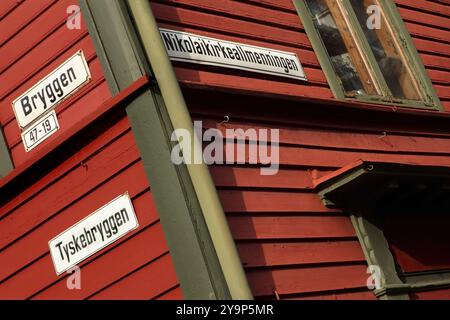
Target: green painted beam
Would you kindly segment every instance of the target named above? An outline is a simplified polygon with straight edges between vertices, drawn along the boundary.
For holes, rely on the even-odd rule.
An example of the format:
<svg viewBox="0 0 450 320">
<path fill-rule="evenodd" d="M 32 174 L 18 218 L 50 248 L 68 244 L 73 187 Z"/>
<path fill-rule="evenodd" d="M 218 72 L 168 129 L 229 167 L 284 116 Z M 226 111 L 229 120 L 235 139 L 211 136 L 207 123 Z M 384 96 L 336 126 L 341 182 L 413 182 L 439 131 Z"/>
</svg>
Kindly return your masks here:
<svg viewBox="0 0 450 320">
<path fill-rule="evenodd" d="M 230 294 L 213 244 L 189 174 L 184 165 L 174 165 L 170 158 L 173 142 L 170 141 L 172 126 L 166 111 L 165 103 L 162 97 L 157 83 L 153 82 L 144 93 L 127 106 L 126 110 L 152 191 L 181 287 L 186 299 L 230 299 Z M 112 0 L 79 0 L 83 15 L 87 24 L 111 91 L 115 94 L 145 74 L 151 75 L 151 68 L 142 52 L 138 39 L 124 1 Z"/>
<path fill-rule="evenodd" d="M 294 4 L 298 14 L 300 16 L 302 24 L 303 25 L 324 73 L 330 87 L 336 99 L 343 100 L 345 99 L 344 89 L 342 83 L 337 75 L 331 62 L 331 59 L 328 53 L 320 35 L 317 29 L 314 24 L 312 15 L 306 4 L 303 0 L 294 0 Z"/>
<path fill-rule="evenodd" d="M 394 257 L 389 248 L 388 242 L 383 232 L 382 225 L 383 216 L 390 214 L 391 207 L 381 207 L 379 203 L 384 203 L 382 197 L 390 192 L 396 192 L 397 195 L 408 194 L 408 182 L 412 180 L 418 183 L 425 183 L 434 181 L 445 190 L 446 181 L 450 180 L 450 168 L 443 166 L 420 165 L 384 162 L 358 161 L 324 177 L 317 182 L 315 187 L 325 204 L 345 209 L 349 214 L 368 265 L 378 267 L 380 271 L 380 287 L 373 291 L 378 298 L 383 300 L 400 299 L 409 299 L 409 293 L 416 291 L 450 287 L 450 272 L 437 271 L 414 274 L 405 274 L 397 267 Z M 425 207 L 435 209 L 440 212 L 446 212 L 443 204 L 430 198 L 430 202 L 425 204 Z M 405 198 L 405 202 L 400 204 L 403 208 L 407 208 L 407 212 L 412 212 L 419 204 L 411 203 L 411 199 Z"/>
<path fill-rule="evenodd" d="M 101 62 L 102 67 L 110 89 L 114 95 L 145 74 L 150 74 L 150 68 L 146 62 L 142 50 L 136 45 L 137 40 L 129 15 L 122 13 L 126 11 L 125 1 L 109 0 L 79 0 L 83 16 L 86 22 L 98 56 Z"/>
<path fill-rule="evenodd" d="M 153 14 L 149 1 L 145 0 L 131 0 L 127 1 L 143 46 L 147 59 L 151 64 L 154 76 L 158 83 L 165 105 L 170 124 L 177 130 L 187 131 L 193 139 L 193 153 L 202 152 L 200 139 L 194 131 L 193 122 L 173 67 L 160 34 L 159 27 Z M 213 180 L 206 164 L 187 163 L 186 168 L 201 210 L 221 267 L 228 288 L 232 299 L 253 299 L 244 270 L 219 197 Z M 178 140 L 183 139 L 175 132 Z"/>
<path fill-rule="evenodd" d="M 381 0 L 381 4 L 392 24 L 395 31 L 402 43 L 406 55 L 406 59 L 412 68 L 414 74 L 426 96 L 426 104 L 434 109 L 442 111 L 445 110 L 438 96 L 426 69 L 412 38 L 395 3 L 393 0 Z"/>
<path fill-rule="evenodd" d="M 6 176 L 9 172 L 13 170 L 14 168 L 10 155 L 8 147 L 4 138 L 3 132 L 0 126 L 0 178 Z"/>
<path fill-rule="evenodd" d="M 369 266 L 375 266 L 379 267 L 381 272 L 380 277 L 381 288 L 376 289 L 374 293 L 379 299 L 386 300 L 409 300 L 408 292 L 409 286 L 401 281 L 397 274 L 394 258 L 390 252 L 388 243 L 383 232 L 376 222 L 369 218 L 364 214 L 360 214 L 362 215 L 351 213 L 351 220 L 354 227 L 363 251 L 367 262 Z"/>
<path fill-rule="evenodd" d="M 436 271 L 430 271 L 410 274 L 402 276 L 403 280 L 411 287 L 411 291 L 430 290 L 445 288 L 450 288 L 450 274 L 449 270 L 438 270 Z"/>
</svg>

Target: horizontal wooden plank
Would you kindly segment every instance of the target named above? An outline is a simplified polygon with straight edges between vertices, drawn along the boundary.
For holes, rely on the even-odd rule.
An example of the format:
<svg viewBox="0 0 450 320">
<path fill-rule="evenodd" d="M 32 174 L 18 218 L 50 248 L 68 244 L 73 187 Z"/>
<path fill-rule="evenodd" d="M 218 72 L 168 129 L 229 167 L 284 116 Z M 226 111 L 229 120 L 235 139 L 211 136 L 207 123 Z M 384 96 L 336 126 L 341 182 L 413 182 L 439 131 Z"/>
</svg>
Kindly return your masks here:
<svg viewBox="0 0 450 320">
<path fill-rule="evenodd" d="M 214 119 L 221 122 L 225 115 L 229 115 L 231 122 L 263 123 L 281 128 L 289 126 L 304 128 L 304 127 L 337 131 L 342 132 L 369 132 L 380 136 L 398 134 L 405 136 L 422 136 L 446 138 L 450 137 L 446 123 L 450 115 L 446 113 L 417 109 L 410 109 L 352 102 L 343 102 L 332 99 L 322 99 L 316 104 L 312 99 L 299 97 L 281 97 L 267 92 L 239 92 L 238 88 L 231 90 L 224 88 L 220 90 L 201 90 L 190 88 L 186 85 L 182 88 L 190 110 L 196 119 Z M 442 104 L 447 100 L 441 100 Z"/>
<path fill-rule="evenodd" d="M 0 30 L 2 30 L 0 37 L 0 48 L 9 39 L 15 34 L 26 26 L 31 21 L 36 17 L 46 10 L 50 6 L 56 2 L 56 0 L 41 0 L 39 1 L 27 1 L 21 5 L 17 6 L 17 8 L 9 13 L 7 16 L 0 20 Z M 11 4 L 7 1 L 4 6 L 11 8 Z M 7 11 L 8 9 L 4 10 Z"/>
<path fill-rule="evenodd" d="M 0 20 L 3 19 L 6 15 L 10 13 L 22 3 L 23 3 L 24 0 L 2 0 L 4 1 L 0 1 Z"/>
<path fill-rule="evenodd" d="M 111 94 L 107 86 L 100 87 L 103 89 L 101 96 L 97 91 L 98 87 L 105 82 L 99 59 L 95 57 L 88 63 L 92 78 L 90 82 L 73 95 L 58 105 L 55 109 L 58 116 L 58 120 L 64 120 L 62 114 L 68 109 L 75 105 L 79 104 L 81 100 L 85 100 L 84 102 L 94 106 L 99 105 L 111 97 Z M 5 137 L 10 148 L 13 148 L 22 142 L 20 135 L 21 132 L 18 124 L 15 118 L 13 120 L 3 124 Z M 79 115 L 71 115 L 72 124 L 86 115 L 92 112 L 93 108 L 78 107 L 77 110 Z M 85 101 L 90 98 L 88 97 L 91 96 L 91 100 L 95 97 L 98 101 Z M 65 127 L 60 126 L 62 130 Z"/>
<path fill-rule="evenodd" d="M 22 68 L 21 72 L 14 76 L 15 81 L 4 91 L 6 95 L 0 98 L 0 105 L 5 106 L 4 108 L 0 108 L 0 121 L 3 125 L 8 123 L 15 118 L 11 105 L 12 101 L 25 92 L 43 78 L 50 73 L 79 50 L 82 49 L 87 60 L 90 61 L 95 58 L 96 54 L 92 42 L 87 33 L 80 38 L 81 39 L 75 38 L 72 43 L 68 43 L 68 47 L 63 47 L 61 51 L 50 53 L 46 59 L 41 60 L 32 55 L 27 55 L 26 58 L 21 59 L 21 64 L 25 65 L 29 67 L 30 72 L 27 72 L 26 68 Z M 45 47 L 39 47 L 48 53 L 50 50 Z M 53 48 L 58 47 L 61 43 L 57 43 Z M 16 70 L 13 68 L 6 71 L 12 70 Z M 63 33 L 62 35 L 63 39 L 65 37 Z M 64 43 L 64 40 L 59 41 Z"/>
<path fill-rule="evenodd" d="M 356 239 L 351 241 L 340 241 L 306 242 L 238 242 L 237 246 L 243 265 L 247 268 L 255 267 L 299 265 L 306 264 L 316 264 L 346 262 L 364 262 L 365 260 L 361 247 Z"/>
<path fill-rule="evenodd" d="M 177 284 L 178 280 L 169 254 L 166 254 L 152 263 L 142 268 L 90 298 L 94 300 L 128 300 L 133 299 L 146 300 L 151 299 Z"/>
<path fill-rule="evenodd" d="M 237 92 L 249 92 L 267 94 L 269 87 L 272 94 L 284 95 L 289 97 L 315 98 L 320 97 L 324 99 L 335 99 L 328 85 L 327 87 L 296 80 L 292 81 L 284 79 L 282 80 L 275 80 L 271 77 L 263 75 L 253 76 L 241 74 L 228 74 L 216 72 L 209 70 L 196 70 L 178 66 L 175 66 L 175 70 L 178 80 L 184 84 L 190 86 L 223 90 L 234 90 Z"/>
<path fill-rule="evenodd" d="M 105 151 L 86 161 L 81 160 L 79 166 L 64 177 L 40 192 L 33 200 L 25 203 L 16 209 L 0 221 L 0 248 L 2 248 L 34 227 L 47 219 L 83 195 L 98 187 L 108 179 L 127 167 L 134 161 L 139 158 L 138 150 L 134 143 L 134 139 L 130 132 L 104 150 Z M 145 175 L 137 180 L 146 183 Z M 137 172 L 144 169 L 136 165 Z M 16 223 L 20 220 L 20 226 Z M 51 203 L 48 199 L 52 199 Z"/>
<path fill-rule="evenodd" d="M 441 289 L 428 291 L 416 292 L 410 294 L 411 298 L 414 300 L 446 300 L 450 299 L 450 288 L 444 288 L 446 289 Z"/>
<path fill-rule="evenodd" d="M 237 18 L 241 20 L 255 21 L 263 24 L 284 27 L 301 30 L 303 29 L 300 24 L 298 15 L 294 12 L 287 12 L 278 8 L 269 8 L 254 4 L 239 1 L 225 0 L 217 0 L 213 1 L 205 0 L 160 0 L 156 1 L 152 0 L 151 3 L 169 4 L 174 7 L 179 6 L 197 11 L 202 10 L 222 16 L 227 16 Z"/>
<path fill-rule="evenodd" d="M 427 71 L 430 78 L 434 84 L 441 84 L 446 86 L 450 86 L 450 72 L 439 70 L 434 70 L 429 68 Z"/>
<path fill-rule="evenodd" d="M 425 66 L 429 69 L 434 68 L 448 72 L 450 71 L 450 57 L 446 57 L 442 56 L 432 55 L 424 53 L 420 53 L 419 55 L 421 59 L 422 59 Z"/>
<path fill-rule="evenodd" d="M 156 296 L 156 300 L 183 300 L 183 294 L 180 286 L 179 285 L 174 288 L 164 293 L 157 297 Z"/>
<path fill-rule="evenodd" d="M 48 186 L 58 180 L 72 170 L 79 166 L 81 161 L 86 161 L 96 154 L 101 150 L 121 136 L 130 129 L 130 125 L 128 119 L 124 118 L 99 135 L 96 139 L 88 143 L 81 149 L 72 155 L 72 157 L 60 164 L 54 167 L 51 174 L 48 174 L 41 178 L 38 183 L 31 184 L 31 185 L 13 198 L 5 200 L 8 201 L 3 204 L 0 211 L 1 215 L 0 217 L 8 213 L 36 195 Z"/>
<path fill-rule="evenodd" d="M 273 8 L 286 10 L 287 11 L 296 12 L 293 2 L 289 0 L 236 0 L 239 1 L 243 1 L 254 4 L 255 5 L 272 7 Z"/>
<path fill-rule="evenodd" d="M 321 201 L 318 195 L 314 193 L 288 192 L 251 191 L 224 190 L 220 190 L 219 195 L 226 212 L 299 212 L 322 213 L 328 213 L 337 212 L 339 211 L 326 208 Z"/>
<path fill-rule="evenodd" d="M 312 47 L 305 33 L 296 31 L 279 28 L 261 23 L 246 21 L 240 19 L 232 18 L 181 8 L 171 6 L 157 3 L 152 3 L 152 8 L 156 17 L 160 22 L 173 23 L 183 26 L 188 26 L 210 30 L 220 30 L 225 34 L 230 34 L 245 38 L 257 39 L 263 41 L 277 43 L 294 46 Z"/>
<path fill-rule="evenodd" d="M 450 101 L 441 101 L 442 107 L 443 105 L 443 110 L 447 112 L 450 112 Z"/>
<path fill-rule="evenodd" d="M 405 20 L 405 24 L 408 30 L 412 36 L 417 37 L 433 40 L 440 42 L 450 43 L 450 31 L 422 25 L 412 22 Z"/>
<path fill-rule="evenodd" d="M 36 245 L 45 249 L 44 254 L 40 256 L 29 264 L 25 264 L 27 267 L 21 270 L 0 284 L 0 292 L 3 299 L 26 299 L 35 295 L 51 285 L 56 284 L 60 281 L 65 284 L 64 278 L 66 274 L 59 276 L 56 275 L 50 254 L 48 250 L 48 241 L 54 235 L 50 233 L 45 233 L 40 240 Z M 97 260 L 101 261 L 108 261 L 110 255 L 116 254 L 116 251 L 120 251 L 120 246 L 125 243 L 137 233 L 148 226 L 157 222 L 159 218 L 156 212 L 151 195 L 148 192 L 132 199 L 133 203 L 140 226 L 139 228 L 132 231 L 109 246 L 83 261 L 78 265 L 82 270 L 89 265 L 96 264 Z M 148 210 L 149 204 L 152 209 Z M 71 218 L 66 216 L 66 220 Z M 30 241 L 27 246 L 30 247 Z M 82 202 L 79 203 L 82 207 Z M 127 254 L 132 254 L 128 251 Z"/>
<path fill-rule="evenodd" d="M 301 189 L 312 189 L 313 187 L 312 171 L 308 170 L 281 169 L 276 175 L 261 175 L 261 170 L 258 168 L 249 168 L 225 166 L 211 166 L 210 171 L 214 180 L 215 184 L 218 188 L 222 187 L 226 187 L 230 188 L 234 187 L 239 188 L 278 188 Z M 328 171 L 324 171 L 319 173 L 324 176 Z"/>
<path fill-rule="evenodd" d="M 0 280 L 8 277 L 22 267 L 30 263 L 48 251 L 48 241 L 58 234 L 71 226 L 127 190 L 132 198 L 147 190 L 147 185 L 139 182 L 143 170 L 136 170 L 132 167 L 120 174 L 112 178 L 108 183 L 79 199 L 44 223 L 35 228 L 23 237 L 16 241 L 11 245 L 1 251 L 0 260 L 3 264 L 3 268 L 0 271 Z M 144 198 L 146 206 L 151 214 L 145 213 L 151 217 L 156 217 L 154 205 L 151 196 L 147 194 Z M 132 179 L 138 179 L 132 184 L 128 183 Z M 149 220 L 138 219 L 143 222 Z M 30 248 L 30 243 L 35 244 Z M 142 202 L 144 200 L 139 200 L 138 203 Z"/>
<path fill-rule="evenodd" d="M 147 264 L 151 264 L 153 260 L 168 252 L 168 249 L 162 229 L 161 224 L 158 224 L 146 229 L 139 234 L 126 241 L 107 253 L 97 258 L 93 263 L 83 266 L 81 270 L 82 278 L 82 285 L 80 290 L 67 290 L 66 281 L 67 277 L 60 277 L 58 282 L 33 297 L 33 299 L 42 299 L 46 300 L 63 299 L 79 300 L 84 299 L 109 286 L 114 282 Z M 104 270 L 110 270 L 105 273 Z"/>
<path fill-rule="evenodd" d="M 434 85 L 434 87 L 436 90 L 436 92 L 440 99 L 450 99 L 450 86 Z"/>
<path fill-rule="evenodd" d="M 345 293 L 346 289 L 333 292 L 334 293 L 320 293 L 297 295 L 285 297 L 280 297 L 284 300 L 377 300 L 375 294 L 367 289 L 367 287 L 363 287 L 359 289 L 354 289 L 350 292 L 346 292 Z"/>
<path fill-rule="evenodd" d="M 355 237 L 355 231 L 348 217 L 336 216 L 287 216 L 279 214 L 275 214 L 271 216 L 229 216 L 228 221 L 234 238 L 237 240 L 274 239 L 319 239 Z"/>
<path fill-rule="evenodd" d="M 437 54 L 435 55 L 449 56 L 450 54 L 450 48 L 447 43 L 442 43 L 435 41 L 415 37 L 414 39 L 413 37 L 413 42 L 419 52 L 426 53 Z"/>
<path fill-rule="evenodd" d="M 434 14 L 425 13 L 420 11 L 407 8 L 399 8 L 399 12 L 405 21 L 411 21 L 422 24 L 442 29 L 450 30 L 450 17 L 444 17 Z"/>
<path fill-rule="evenodd" d="M 272 157 L 272 168 L 278 163 L 283 166 L 303 166 L 315 168 L 325 167 L 330 168 L 338 168 L 360 160 L 386 162 L 392 162 L 409 164 L 426 165 L 449 166 L 450 162 L 448 155 L 426 155 L 410 153 L 411 154 L 399 153 L 381 153 L 357 151 L 353 151 L 334 149 L 327 149 L 299 147 L 288 147 L 280 146 L 278 149 L 279 161 L 276 161 L 276 157 Z M 246 151 L 238 153 L 244 159 L 246 164 L 250 163 L 249 148 L 248 144 L 245 145 L 241 144 L 240 148 Z M 254 162 L 261 163 L 258 155 L 253 154 L 251 160 L 253 165 Z M 234 155 L 238 154 L 237 148 L 237 144 L 234 144 Z M 226 147 L 224 147 L 224 156 L 226 159 Z M 237 161 L 237 156 L 233 156 L 234 160 Z M 270 154 L 272 148 L 268 148 Z"/>
<path fill-rule="evenodd" d="M 411 154 L 402 154 L 376 153 L 350 152 L 338 150 L 327 150 L 299 148 L 286 148 L 280 147 L 280 163 L 287 165 L 321 166 L 326 167 L 342 167 L 350 163 L 356 162 L 361 159 L 367 161 L 394 162 L 399 163 L 423 165 L 433 165 L 450 166 L 450 158 L 447 156 L 434 156 Z"/>
<path fill-rule="evenodd" d="M 297 268 L 268 270 L 256 270 L 247 272 L 249 283 L 253 293 L 256 297 L 261 296 L 268 296 L 275 297 L 274 290 L 279 294 L 293 294 L 344 289 L 357 288 L 365 287 L 368 276 L 366 272 L 367 267 L 364 265 L 345 265 L 343 266 L 337 266 L 314 268 Z"/>
<path fill-rule="evenodd" d="M 399 7 L 406 7 L 414 9 L 417 9 L 426 12 L 442 15 L 449 17 L 450 17 L 450 8 L 449 6 L 444 4 L 445 3 L 438 3 L 437 1 L 421 0 L 416 0 L 412 1 L 406 0 L 395 0 L 395 1 Z"/>
<path fill-rule="evenodd" d="M 105 101 L 109 99 L 110 93 L 108 85 L 104 78 L 98 80 L 97 86 L 89 88 L 92 89 L 89 93 L 84 94 L 80 93 L 80 95 L 72 99 L 73 104 L 69 104 L 61 105 L 61 112 L 57 112 L 60 128 L 57 133 L 51 136 L 38 147 L 29 152 L 25 152 L 22 140 L 11 147 L 10 153 L 16 167 L 25 163 L 42 149 L 55 143 L 60 137 L 65 135 L 72 130 L 72 126 L 82 119 L 88 116 L 94 110 L 90 108 L 84 108 L 84 106 L 93 106 L 101 101 Z M 60 110 L 58 106 L 57 111 Z"/>
<path fill-rule="evenodd" d="M 226 137 L 226 130 L 236 130 L 241 129 L 248 133 L 245 141 L 256 141 L 253 136 L 258 136 L 259 132 L 267 131 L 269 136 L 270 130 L 279 130 L 279 143 L 285 145 L 354 150 L 377 151 L 390 152 L 431 153 L 444 154 L 450 151 L 450 139 L 432 137 L 410 136 L 387 133 L 383 134 L 379 133 L 361 132 L 339 130 L 306 128 L 300 126 L 292 127 L 269 125 L 238 121 L 234 120 L 227 123 L 223 123 L 205 118 L 201 119 L 203 130 L 212 129 L 220 130 L 223 137 Z M 251 131 L 256 134 L 250 135 Z"/>
<path fill-rule="evenodd" d="M 65 60 L 82 48 L 78 42 L 89 35 L 86 29 L 75 30 L 70 33 L 64 24 L 54 33 L 49 37 L 41 41 L 38 46 L 29 51 L 17 62 L 11 65 L 0 74 L 0 82 L 8 84 L 0 88 L 0 101 L 4 100 L 24 82 L 37 73 L 41 74 L 41 79 L 48 73 L 43 73 L 43 69 L 52 62 L 56 62 L 56 65 L 51 69 L 52 71 Z M 67 52 L 65 59 L 58 58 L 63 52 Z M 70 49 L 76 44 L 76 49 Z M 88 59 L 91 56 L 85 53 Z"/>
</svg>

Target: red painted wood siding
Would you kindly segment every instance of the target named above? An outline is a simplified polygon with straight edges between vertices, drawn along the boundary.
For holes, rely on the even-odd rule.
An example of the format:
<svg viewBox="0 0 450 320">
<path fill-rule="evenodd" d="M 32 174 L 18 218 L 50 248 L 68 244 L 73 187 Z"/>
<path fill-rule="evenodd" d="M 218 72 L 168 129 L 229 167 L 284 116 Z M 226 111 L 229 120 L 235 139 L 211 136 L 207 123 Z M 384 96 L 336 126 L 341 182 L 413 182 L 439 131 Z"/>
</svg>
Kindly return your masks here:
<svg viewBox="0 0 450 320">
<path fill-rule="evenodd" d="M 450 222 L 450 218 L 446 212 L 439 215 L 434 212 L 423 212 L 423 215 L 412 215 L 405 212 L 400 213 L 396 216 L 390 216 L 385 219 L 383 229 L 397 262 L 402 270 L 406 273 L 439 270 L 450 270 L 450 254 L 443 254 L 450 251 L 450 236 L 448 229 Z"/>
<path fill-rule="evenodd" d="M 298 16 L 292 4 L 286 0 L 281 1 L 275 0 L 268 6 L 260 1 L 242 1 L 220 0 L 216 1 L 202 0 L 151 0 L 152 8 L 160 26 L 212 37 L 296 53 L 304 67 L 308 82 L 291 80 L 286 78 L 276 78 L 260 74 L 222 69 L 186 64 L 175 64 L 176 74 L 183 83 L 191 85 L 206 85 L 220 88 L 266 92 L 269 87 L 271 93 L 294 96 L 332 98 L 332 94 L 309 41 L 302 27 Z"/>
<path fill-rule="evenodd" d="M 70 30 L 66 27 L 67 9 L 69 5 L 77 4 L 77 0 L 32 0 L 18 1 L 2 0 L 0 5 L 0 124 L 2 128 L 13 159 L 14 165 L 18 166 L 31 157 L 38 149 L 54 140 L 58 136 L 63 134 L 77 121 L 93 111 L 111 96 L 92 42 L 83 19 L 81 29 Z M 31 152 L 26 153 L 20 137 L 20 131 L 11 106 L 12 101 L 34 85 L 80 49 L 83 50 L 91 72 L 92 80 L 73 96 L 56 107 L 60 126 L 60 130 Z"/>
<path fill-rule="evenodd" d="M 327 99 L 334 98 L 297 13 L 292 0 L 247 0 L 243 1 L 227 0 L 151 0 L 152 6 L 160 26 L 203 35 L 296 53 L 304 67 L 308 82 L 295 81 L 284 78 L 274 78 L 269 76 L 179 63 L 175 63 L 178 78 L 185 84 L 207 86 L 264 93 L 281 94 L 289 96 Z M 421 0 L 415 1 L 397 0 L 398 6 L 440 99 L 446 110 L 450 111 L 450 11 L 448 5 L 431 1 Z"/>
<path fill-rule="evenodd" d="M 320 176 L 360 159 L 425 164 L 450 165 L 450 135 L 418 120 L 390 119 L 388 113 L 374 117 L 357 112 L 339 112 L 339 108 L 310 112 L 314 108 L 324 108 L 304 103 L 291 103 L 284 100 L 267 100 L 236 95 L 240 93 L 279 95 L 290 97 L 333 99 L 329 86 L 291 0 L 247 0 L 243 1 L 223 0 L 150 0 L 159 26 L 228 40 L 293 52 L 300 58 L 309 81 L 304 82 L 239 71 L 182 63 L 174 63 L 178 78 L 184 86 L 188 104 L 194 118 L 206 121 L 206 127 L 229 128 L 280 128 L 280 172 L 273 176 L 261 176 L 257 167 L 251 165 L 213 166 L 211 170 L 225 210 L 254 294 L 258 298 L 275 298 L 275 292 L 284 299 L 374 299 L 374 295 L 366 288 L 366 262 L 347 213 L 326 209 L 312 188 L 312 179 Z M 450 50 L 450 8 L 444 4 L 431 1 L 400 1 L 398 6 L 435 88 L 446 110 L 450 112 Z M 230 123 L 220 124 L 226 114 L 231 117 Z M 209 93 L 198 88 L 220 89 Z"/>
<path fill-rule="evenodd" d="M 343 164 L 345 160 L 319 153 L 333 153 L 335 144 L 345 145 L 352 136 L 349 132 L 331 134 L 325 130 L 316 130 L 281 123 L 271 107 L 270 120 L 262 116 L 264 108 L 270 105 L 280 106 L 284 102 L 258 99 L 253 102 L 261 112 L 245 111 L 251 98 L 216 93 L 206 94 L 200 91 L 188 90 L 185 95 L 194 118 L 203 121 L 204 129 L 217 128 L 221 130 L 237 128 L 280 128 L 281 149 L 280 154 L 281 167 L 277 175 L 261 176 L 258 166 L 248 164 L 244 165 L 211 166 L 210 170 L 216 185 L 254 295 L 259 299 L 275 299 L 277 294 L 283 299 L 375 299 L 374 295 L 366 288 L 366 261 L 349 218 L 345 213 L 325 208 L 313 188 L 313 176 L 327 173 Z M 229 123 L 219 124 L 225 114 L 232 118 Z M 360 145 L 360 152 L 366 152 L 365 146 Z"/>
<path fill-rule="evenodd" d="M 450 298 L 450 289 L 441 289 L 437 290 L 417 292 L 410 295 L 411 299 L 416 300 L 449 300 Z"/>
<path fill-rule="evenodd" d="M 395 0 L 405 23 L 414 41 L 414 43 L 427 70 L 429 76 L 446 111 L 450 111 L 450 7 L 449 3 L 426 0 L 417 0 L 413 1 L 403 0 Z"/>
<path fill-rule="evenodd" d="M 182 295 L 150 188 L 130 126 L 122 110 L 118 110 L 122 117 L 118 119 L 117 113 L 110 114 L 112 118 L 105 119 L 74 146 L 63 142 L 64 156 L 51 159 L 52 166 L 38 178 L 28 177 L 19 184 L 19 190 L 12 196 L 0 195 L 0 293 L 1 299 L 181 299 Z M 78 128 L 94 115 L 105 110 L 104 104 L 111 96 L 97 55 L 83 19 L 81 29 L 69 30 L 66 26 L 68 5 L 78 4 L 77 0 L 1 0 L 0 6 L 0 122 L 15 166 L 30 165 L 29 160 L 37 160 L 39 149 L 50 147 L 62 138 L 72 134 L 73 128 Z M 68 274 L 56 275 L 49 251 L 48 241 L 83 218 L 126 191 L 130 194 L 139 222 L 138 228 L 81 263 L 81 290 L 68 290 L 66 283 Z M 79 91 L 56 108 L 61 129 L 45 142 L 30 153 L 25 153 L 20 136 L 20 131 L 10 103 L 80 49 L 84 52 L 93 79 Z M 102 126 L 105 120 L 112 123 L 111 127 Z"/>
<path fill-rule="evenodd" d="M 340 115 L 330 113 L 329 109 L 323 114 L 316 110 L 316 117 L 312 111 L 298 111 L 298 103 L 281 100 L 276 100 L 191 89 L 185 89 L 185 96 L 195 119 L 203 121 L 204 128 L 231 129 L 280 129 L 280 172 L 275 176 L 261 176 L 258 166 L 247 164 L 243 165 L 212 166 L 211 171 L 225 210 L 254 294 L 258 298 L 275 298 L 274 289 L 284 299 L 371 299 L 376 297 L 366 288 L 366 262 L 348 215 L 343 211 L 327 209 L 313 189 L 313 180 L 359 159 L 424 164 L 435 164 L 450 165 L 450 134 L 435 132 L 431 123 L 428 128 L 417 128 L 416 122 L 411 120 L 388 121 L 385 117 L 355 116 L 349 121 L 349 113 Z M 225 114 L 231 118 L 228 123 L 221 123 Z M 443 259 L 437 259 L 444 265 Z"/>
<path fill-rule="evenodd" d="M 365 287 L 367 277 L 364 257 L 349 218 L 344 214 L 324 207 L 316 193 L 312 193 L 312 169 L 316 166 L 299 163 L 291 167 L 283 166 L 278 174 L 273 176 L 261 176 L 258 168 L 242 166 L 230 167 L 213 167 L 211 171 L 217 186 L 225 210 L 254 294 L 257 298 L 275 298 L 275 291 L 284 299 L 303 299 L 307 298 L 322 299 L 369 299 L 374 297 Z M 293 152 L 301 154 L 306 152 L 293 146 Z M 314 151 L 308 150 L 313 157 Z M 325 172 L 329 168 L 325 168 L 320 171 Z M 233 123 L 230 127 L 241 123 Z"/>
<path fill-rule="evenodd" d="M 0 203 L 0 295 L 0 299 L 146 299 L 170 297 L 181 298 L 178 281 L 171 259 L 143 166 L 127 118 L 124 118 L 94 138 L 86 137 L 86 145 L 81 147 L 37 181 L 31 181 L 27 187 L 15 196 Z M 48 247 L 48 241 L 86 216 L 126 191 L 130 194 L 139 222 L 138 228 L 81 263 L 81 290 L 68 290 L 66 284 L 67 274 L 56 276 Z"/>
</svg>

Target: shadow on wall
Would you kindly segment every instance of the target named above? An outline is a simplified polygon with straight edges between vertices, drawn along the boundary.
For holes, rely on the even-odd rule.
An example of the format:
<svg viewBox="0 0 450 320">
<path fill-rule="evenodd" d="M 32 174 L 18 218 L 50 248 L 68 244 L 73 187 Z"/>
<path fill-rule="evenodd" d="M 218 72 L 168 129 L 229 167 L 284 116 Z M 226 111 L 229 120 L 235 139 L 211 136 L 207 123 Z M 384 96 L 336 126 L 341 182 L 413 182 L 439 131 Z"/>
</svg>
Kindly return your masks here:
<svg viewBox="0 0 450 320">
<path fill-rule="evenodd" d="M 254 227 L 252 215 L 247 210 L 246 203 L 241 192 L 243 189 L 237 186 L 236 172 L 232 169 L 239 167 L 249 167 L 245 165 L 240 166 L 232 165 L 215 165 L 210 167 L 210 171 L 213 175 L 219 195 L 241 258 L 242 264 L 247 274 L 260 272 L 261 267 L 267 265 L 265 254 L 263 249 L 264 241 L 258 239 L 258 235 Z M 254 78 L 273 78 L 269 76 L 229 69 L 179 62 L 174 62 L 173 65 L 176 73 L 179 80 L 184 80 L 183 92 L 193 120 L 202 120 L 205 122 L 211 118 L 207 119 L 204 115 L 195 114 L 195 102 L 202 94 L 202 92 L 194 90 L 195 99 L 190 99 L 190 89 L 186 92 L 187 88 L 204 88 L 201 84 L 210 83 L 220 84 L 223 75 L 236 75 Z M 178 8 L 171 6 L 168 13 L 164 13 L 173 21 L 180 21 L 176 24 L 163 19 L 157 19 L 159 26 L 165 28 L 194 33 L 198 33 L 196 30 L 185 25 L 181 20 L 176 18 Z M 248 281 L 253 292 L 255 292 L 256 287 L 263 285 L 272 288 L 273 295 L 265 297 L 269 299 L 277 299 L 274 280 L 265 276 L 263 283 L 258 281 Z M 153 1 L 151 1 L 153 10 L 156 17 L 160 16 L 158 10 L 155 6 Z M 215 109 L 215 100 L 210 98 L 211 110 Z M 214 96 L 214 91 L 209 90 L 209 97 Z M 224 119 L 218 117 L 217 121 L 218 123 Z M 218 36 L 211 34 L 212 38 Z M 218 32 L 215 30 L 209 30 L 212 32 Z M 205 34 L 204 30 L 200 34 Z M 229 118 L 233 118 L 232 113 Z"/>
<path fill-rule="evenodd" d="M 450 269 L 450 234 L 448 230 L 450 226 L 450 218 L 447 213 L 430 212 L 416 213 L 402 212 L 385 216 L 383 230 L 388 241 L 392 252 L 401 270 L 406 273 L 415 272 Z"/>
</svg>

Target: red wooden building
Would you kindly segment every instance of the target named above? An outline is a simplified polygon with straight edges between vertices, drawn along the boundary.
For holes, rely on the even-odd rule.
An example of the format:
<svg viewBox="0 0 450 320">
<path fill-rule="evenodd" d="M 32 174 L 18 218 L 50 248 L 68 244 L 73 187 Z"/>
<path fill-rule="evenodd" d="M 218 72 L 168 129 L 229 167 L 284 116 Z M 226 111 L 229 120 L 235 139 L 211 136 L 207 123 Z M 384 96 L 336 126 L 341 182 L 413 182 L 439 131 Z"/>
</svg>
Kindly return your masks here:
<svg viewBox="0 0 450 320">
<path fill-rule="evenodd" d="M 0 11 L 0 299 L 450 299 L 450 64 L 450 3 L 446 0 L 366 0 L 362 1 L 296 0 L 1 0 Z M 193 130 L 193 120 L 202 121 L 204 131 L 213 128 L 225 133 L 227 129 L 279 129 L 277 174 L 261 175 L 261 160 L 254 164 L 248 155 L 243 163 L 177 164 L 171 161 L 174 129 Z M 81 289 L 68 289 L 69 272 L 57 275 L 49 242 L 125 192 L 130 196 L 139 226 L 108 245 L 79 260 Z M 192 48 L 176 58 L 158 28 L 172 32 L 174 49 L 177 39 L 200 39 L 260 52 L 259 58 L 227 58 L 225 50 L 208 55 Z M 49 83 L 53 76 L 81 50 L 90 77 L 71 91 L 64 75 Z M 275 73 L 276 62 L 260 54 L 297 57 L 283 67 L 293 72 L 297 60 L 305 73 L 302 79 Z M 58 125 L 45 135 L 28 136 L 55 111 Z M 248 136 L 242 141 L 226 139 L 226 147 L 250 146 L 267 138 Z M 36 114 L 41 94 L 45 110 L 25 125 L 27 96 L 31 114 Z"/>
</svg>

